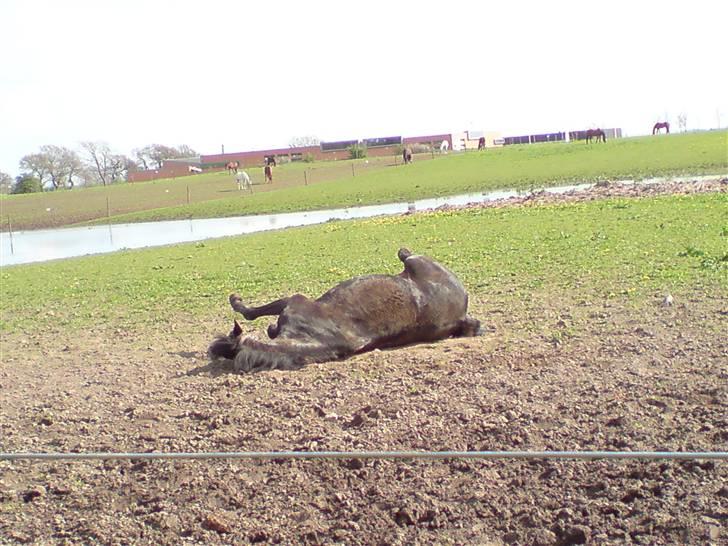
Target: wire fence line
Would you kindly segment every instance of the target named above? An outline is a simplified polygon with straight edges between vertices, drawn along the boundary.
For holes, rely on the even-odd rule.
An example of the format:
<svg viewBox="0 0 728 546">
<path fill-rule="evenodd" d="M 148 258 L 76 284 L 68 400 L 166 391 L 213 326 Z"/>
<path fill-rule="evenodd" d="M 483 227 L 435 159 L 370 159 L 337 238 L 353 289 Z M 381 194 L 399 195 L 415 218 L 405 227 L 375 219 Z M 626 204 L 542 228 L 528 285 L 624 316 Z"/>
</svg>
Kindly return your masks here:
<svg viewBox="0 0 728 546">
<path fill-rule="evenodd" d="M 685 452 L 655 451 L 310 451 L 264 451 L 260 452 L 115 452 L 59 453 L 4 453 L 0 452 L 0 461 L 62 461 L 126 459 L 130 460 L 151 459 L 183 460 L 238 459 L 270 460 L 279 459 L 422 459 L 426 460 L 455 459 L 567 459 L 586 460 L 609 459 L 636 459 L 651 460 L 662 459 L 685 460 L 710 459 L 715 460 L 728 460 L 728 452 Z"/>
</svg>

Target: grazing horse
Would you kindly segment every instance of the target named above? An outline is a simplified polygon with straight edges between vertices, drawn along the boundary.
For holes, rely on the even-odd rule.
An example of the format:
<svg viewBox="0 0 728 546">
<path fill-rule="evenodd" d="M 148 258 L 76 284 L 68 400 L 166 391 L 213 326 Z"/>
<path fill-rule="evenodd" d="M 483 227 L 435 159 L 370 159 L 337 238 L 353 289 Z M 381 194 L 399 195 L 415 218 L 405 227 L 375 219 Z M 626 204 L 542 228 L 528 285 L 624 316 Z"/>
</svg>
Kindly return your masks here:
<svg viewBox="0 0 728 546">
<path fill-rule="evenodd" d="M 191 165 L 189 165 L 188 168 L 188 172 L 198 174 L 202 172 L 202 169 L 199 167 Z"/>
<path fill-rule="evenodd" d="M 478 151 L 484 150 L 486 146 L 485 143 L 486 145 L 485 137 L 480 137 L 478 143 Z"/>
<path fill-rule="evenodd" d="M 251 180 L 249 176 L 246 171 L 242 170 L 236 174 L 235 178 L 238 186 L 238 190 L 247 189 L 252 193 L 253 192 Z"/>
<path fill-rule="evenodd" d="M 264 172 L 266 183 L 273 183 L 273 181 L 272 166 L 268 164 L 264 166 Z"/>
<path fill-rule="evenodd" d="M 402 153 L 403 157 L 403 161 L 405 165 L 412 162 L 412 150 L 409 148 L 404 148 Z"/>
<path fill-rule="evenodd" d="M 652 134 L 654 135 L 659 133 L 661 129 L 665 128 L 667 134 L 671 133 L 670 132 L 670 126 L 669 122 L 657 122 L 653 127 Z"/>
<path fill-rule="evenodd" d="M 599 128 L 595 129 L 590 129 L 586 131 L 586 143 L 591 143 L 592 138 L 596 138 L 596 141 L 606 142 L 606 136 L 603 130 Z"/>
<path fill-rule="evenodd" d="M 239 161 L 231 161 L 226 164 L 226 170 L 227 168 L 229 174 L 236 174 L 238 173 L 239 165 Z"/>
<path fill-rule="evenodd" d="M 252 372 L 275 369 L 294 370 L 310 363 L 336 360 L 380 348 L 391 348 L 419 342 L 428 342 L 453 337 L 481 335 L 480 321 L 467 316 L 468 296 L 462 284 L 452 272 L 428 257 L 412 255 L 409 250 L 402 248 L 397 255 L 404 265 L 404 271 L 398 275 L 371 275 L 352 278 L 337 285 L 316 300 L 298 294 L 258 307 L 247 307 L 236 293 L 228 298 L 233 309 L 250 321 L 262 316 L 278 316 L 277 323 L 269 326 L 267 331 L 270 341 L 260 341 L 243 335 L 237 319 L 230 334 L 216 338 L 209 347 L 208 356 L 212 359 L 224 358 L 233 360 L 235 371 Z"/>
</svg>

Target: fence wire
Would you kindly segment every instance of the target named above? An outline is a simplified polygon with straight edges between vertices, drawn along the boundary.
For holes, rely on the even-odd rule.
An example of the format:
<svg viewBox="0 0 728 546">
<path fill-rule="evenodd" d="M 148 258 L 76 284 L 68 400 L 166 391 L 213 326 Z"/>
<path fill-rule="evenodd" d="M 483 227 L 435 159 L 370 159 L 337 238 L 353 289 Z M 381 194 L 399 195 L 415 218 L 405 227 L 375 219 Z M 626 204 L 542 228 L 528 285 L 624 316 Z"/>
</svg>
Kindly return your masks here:
<svg viewBox="0 0 728 546">
<path fill-rule="evenodd" d="M 0 453 L 0 461 L 64 461 L 129 459 L 127 460 L 152 459 L 182 460 L 237 459 L 271 460 L 282 459 L 417 459 L 430 460 L 449 459 L 560 459 L 594 460 L 599 459 L 635 459 L 652 460 L 659 459 L 692 460 L 703 459 L 728 460 L 728 452 L 613 451 L 310 451 L 265 451 L 261 452 L 137 452 L 37 453 Z"/>
</svg>

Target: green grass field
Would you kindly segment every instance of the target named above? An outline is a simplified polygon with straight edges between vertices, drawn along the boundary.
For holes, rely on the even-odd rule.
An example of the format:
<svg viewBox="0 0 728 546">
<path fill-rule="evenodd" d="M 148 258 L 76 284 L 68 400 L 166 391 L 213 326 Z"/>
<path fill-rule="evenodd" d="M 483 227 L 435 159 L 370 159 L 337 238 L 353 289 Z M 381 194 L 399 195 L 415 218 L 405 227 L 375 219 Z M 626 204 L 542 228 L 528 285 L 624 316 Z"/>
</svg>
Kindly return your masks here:
<svg viewBox="0 0 728 546">
<path fill-rule="evenodd" d="M 369 273 L 396 272 L 402 268 L 395 255 L 400 245 L 434 257 L 455 270 L 470 291 L 473 305 L 480 314 L 502 307 L 537 305 L 542 298 L 604 301 L 610 298 L 639 302 L 670 291 L 719 290 L 723 295 L 728 287 L 728 198 L 724 193 L 635 199 L 613 199 L 575 204 L 452 211 L 344 222 L 181 245 L 0 269 L 2 332 L 71 332 L 100 325 L 123 332 L 164 327 L 182 322 L 190 327 L 205 321 L 221 322 L 232 316 L 227 305 L 227 294 L 237 290 L 252 303 L 296 292 L 316 296 L 346 277 Z"/>
<path fill-rule="evenodd" d="M 230 176 L 224 173 L 205 174 L 169 180 L 10 197 L 1 201 L 0 226 L 7 231 L 9 219 L 14 229 L 29 229 L 86 222 L 128 222 L 257 214 L 395 202 L 453 194 L 509 188 L 521 189 L 558 185 L 570 182 L 672 175 L 728 174 L 728 131 L 708 132 L 609 140 L 606 144 L 561 143 L 515 146 L 478 152 L 437 156 L 431 161 L 429 153 L 419 157 L 409 166 L 394 166 L 394 158 L 372 158 L 367 164 L 362 160 L 283 165 L 275 170 L 276 183 L 268 186 L 256 185 L 254 196 L 237 192 Z M 250 169 L 254 182 L 262 179 L 261 173 Z M 304 170 L 310 184 L 304 186 Z"/>
</svg>

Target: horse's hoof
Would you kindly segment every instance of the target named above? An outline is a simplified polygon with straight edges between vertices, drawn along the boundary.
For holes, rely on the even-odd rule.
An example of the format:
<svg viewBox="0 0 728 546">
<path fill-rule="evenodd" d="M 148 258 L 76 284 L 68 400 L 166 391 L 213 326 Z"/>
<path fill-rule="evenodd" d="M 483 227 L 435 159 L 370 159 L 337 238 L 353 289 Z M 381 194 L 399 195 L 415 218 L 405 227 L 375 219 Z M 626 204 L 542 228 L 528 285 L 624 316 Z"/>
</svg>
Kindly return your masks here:
<svg viewBox="0 0 728 546">
<path fill-rule="evenodd" d="M 409 249 L 403 247 L 399 249 L 398 254 L 398 258 L 403 262 L 409 257 L 413 254 L 412 253 Z"/>
</svg>

